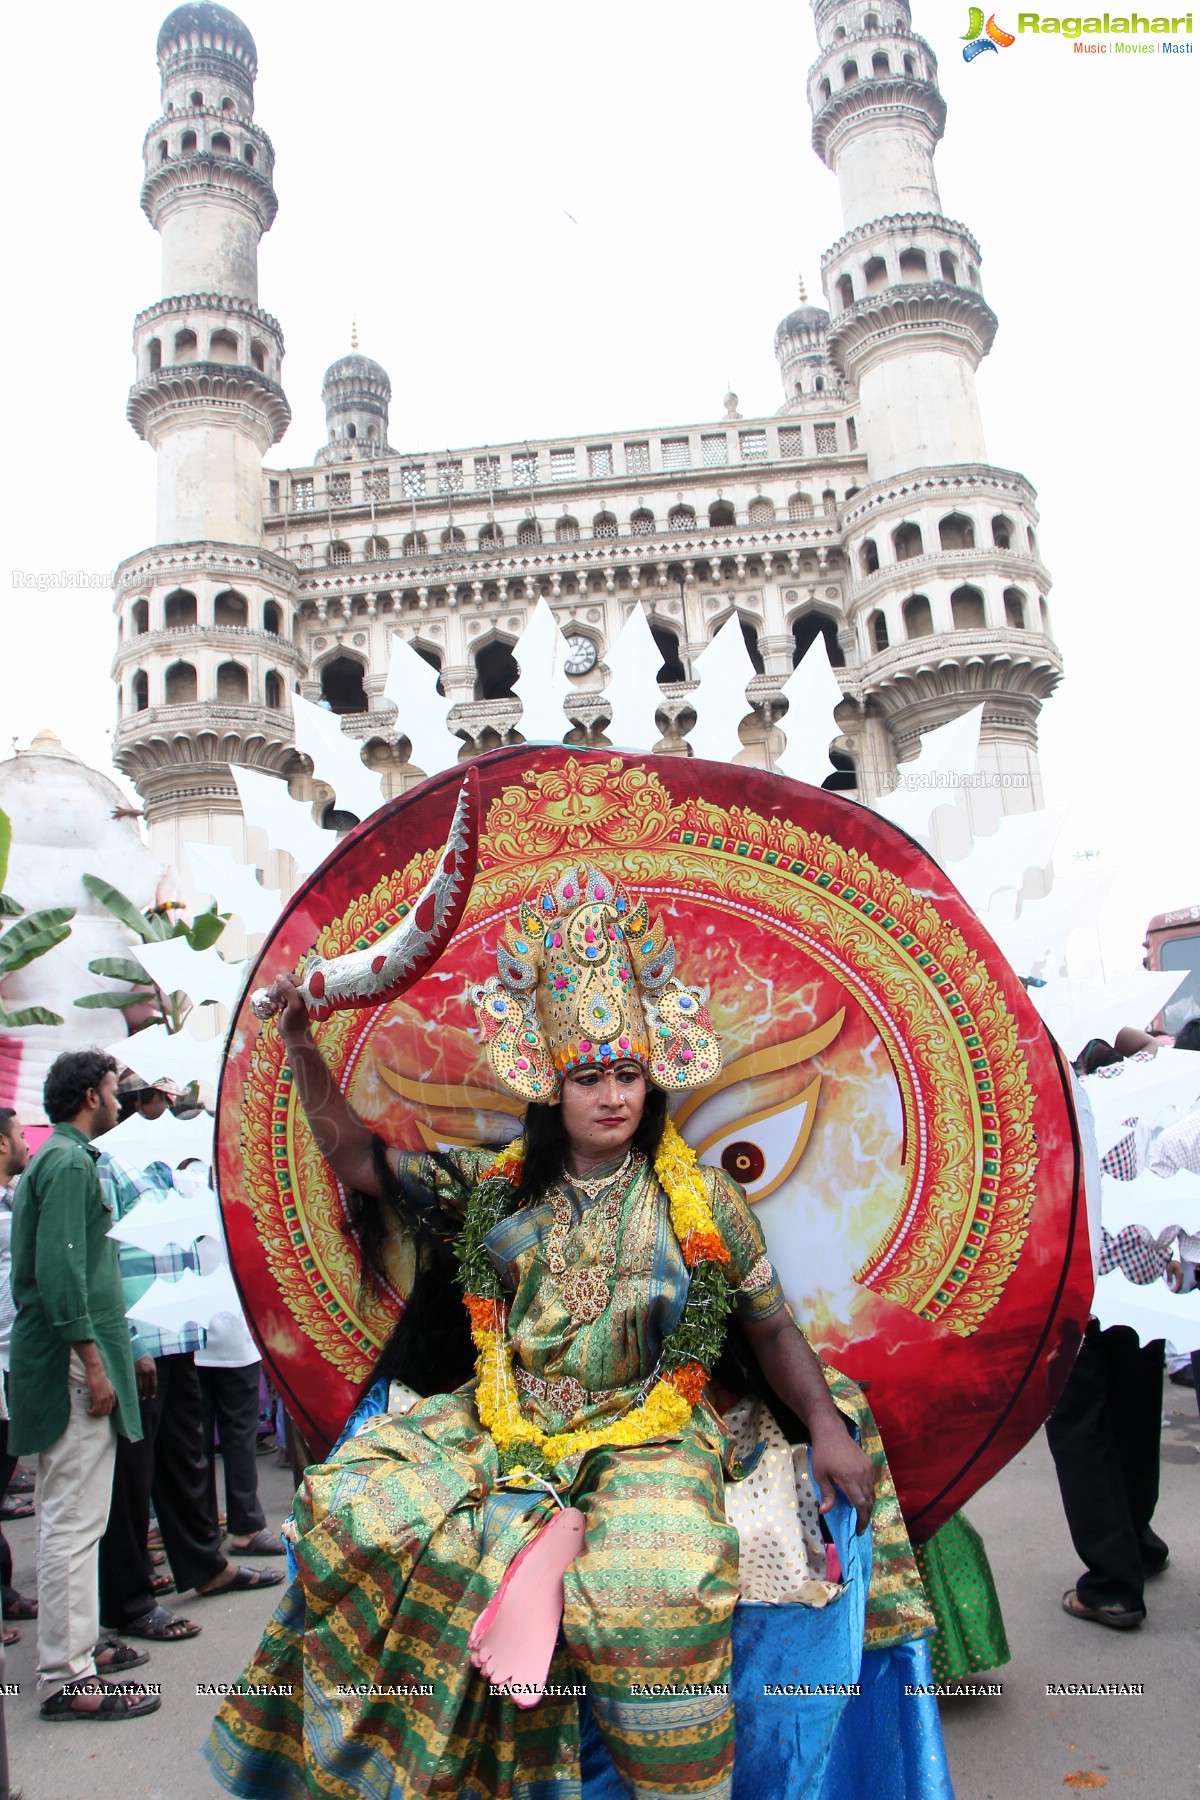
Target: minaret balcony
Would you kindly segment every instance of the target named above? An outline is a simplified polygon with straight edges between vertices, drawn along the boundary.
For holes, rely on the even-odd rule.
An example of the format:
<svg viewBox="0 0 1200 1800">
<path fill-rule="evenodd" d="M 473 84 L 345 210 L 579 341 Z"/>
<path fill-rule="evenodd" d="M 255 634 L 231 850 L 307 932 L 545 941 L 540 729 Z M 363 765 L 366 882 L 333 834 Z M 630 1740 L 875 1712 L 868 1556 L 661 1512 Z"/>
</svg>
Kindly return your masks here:
<svg viewBox="0 0 1200 1800">
<path fill-rule="evenodd" d="M 229 199 L 243 206 L 252 214 L 261 235 L 270 229 L 278 209 L 278 201 L 270 176 L 256 166 L 251 166 L 229 154 L 197 150 L 173 157 L 154 166 L 144 180 L 140 197 L 143 210 L 156 230 L 161 228 L 162 213 L 169 207 L 193 200 Z"/>
<path fill-rule="evenodd" d="M 964 225 L 934 212 L 888 214 L 848 232 L 823 255 L 821 262 L 822 280 L 834 321 L 857 300 L 885 292 L 889 288 L 932 279 L 976 292 L 981 290 L 979 267 L 981 256 L 977 241 Z"/>
<path fill-rule="evenodd" d="M 1049 592 L 1052 582 L 1049 572 L 1040 560 L 1025 553 L 982 543 L 975 548 L 937 551 L 899 561 L 883 563 L 878 569 L 853 582 L 847 605 L 861 610 L 873 606 L 885 595 L 899 592 L 910 593 L 924 589 L 932 580 L 945 579 L 960 584 L 974 578 L 982 580 L 991 574 L 999 574 L 1007 584 L 1033 589 L 1043 595 Z"/>
<path fill-rule="evenodd" d="M 887 287 L 848 306 L 832 320 L 828 341 L 829 358 L 846 378 L 857 383 L 866 365 L 892 350 L 925 347 L 964 352 L 974 369 L 990 349 L 999 325 L 995 315 L 979 294 L 943 281 L 917 280 Z"/>
<path fill-rule="evenodd" d="M 228 652 L 233 655 L 263 654 L 274 662 L 302 669 L 305 660 L 296 645 L 287 638 L 253 627 L 220 623 L 208 625 L 177 626 L 144 631 L 119 642 L 110 671 L 115 678 L 124 667 L 137 664 L 152 656 L 179 656 L 201 648 Z"/>
<path fill-rule="evenodd" d="M 1001 628 L 940 633 L 898 643 L 868 659 L 858 672 L 862 699 L 874 698 L 887 714 L 896 714 L 918 703 L 945 706 L 947 698 L 959 694 L 977 699 L 989 694 L 1008 694 L 1040 702 L 1050 697 L 1063 674 L 1063 658 L 1055 641 L 1044 633 Z"/>
<path fill-rule="evenodd" d="M 126 416 L 138 435 L 149 440 L 151 431 L 159 428 L 170 418 L 185 422 L 188 415 L 216 408 L 226 419 L 234 410 L 260 424 L 265 434 L 264 450 L 281 439 L 291 421 L 291 409 L 281 386 L 253 367 L 219 362 L 195 362 L 165 366 L 136 383 L 129 392 Z"/>
<path fill-rule="evenodd" d="M 171 295 L 144 309 L 134 319 L 133 342 L 136 369 L 143 380 L 165 367 L 193 365 L 198 356 L 236 366 L 248 366 L 278 383 L 285 350 L 281 325 L 273 315 L 244 298 L 212 292 Z"/>
</svg>

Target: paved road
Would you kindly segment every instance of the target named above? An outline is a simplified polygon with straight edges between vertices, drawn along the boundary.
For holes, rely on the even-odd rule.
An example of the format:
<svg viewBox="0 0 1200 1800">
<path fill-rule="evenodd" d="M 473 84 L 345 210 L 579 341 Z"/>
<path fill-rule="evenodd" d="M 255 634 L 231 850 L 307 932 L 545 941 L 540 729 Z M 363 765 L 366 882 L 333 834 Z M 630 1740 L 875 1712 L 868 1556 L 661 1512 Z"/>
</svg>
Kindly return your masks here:
<svg viewBox="0 0 1200 1800">
<path fill-rule="evenodd" d="M 1042 1435 L 970 1504 L 969 1515 L 985 1537 L 1000 1591 L 1014 1660 L 994 1677 L 1005 1688 L 1001 1698 L 953 1699 L 941 1704 L 957 1800 L 1061 1800 L 1073 1791 L 1064 1778 L 1080 1770 L 1103 1775 L 1111 1800 L 1186 1800 L 1197 1792 L 1195 1701 L 1200 1631 L 1200 1422 L 1191 1391 L 1167 1387 L 1162 1498 L 1155 1524 L 1172 1547 L 1172 1567 L 1149 1588 L 1150 1620 L 1142 1630 L 1124 1635 L 1072 1621 L 1059 1610 L 1059 1596 L 1078 1571 L 1059 1505 L 1052 1465 Z M 34 1679 L 36 1627 L 22 1626 L 22 1643 L 9 1652 L 8 1680 L 21 1682 L 22 1693 L 6 1703 L 13 1778 L 34 1800 L 214 1800 L 218 1792 L 198 1754 L 216 1703 L 195 1688 L 239 1674 L 274 1603 L 271 1592 L 200 1602 L 173 1597 L 168 1604 L 204 1623 L 204 1633 L 194 1641 L 158 1647 L 140 1675 L 162 1683 L 164 1707 L 151 1717 L 109 1727 L 42 1724 L 37 1715 Z M 1068 1682 L 1144 1682 L 1143 1696 L 1047 1697 L 1046 1684 Z M 269 1518 L 279 1518 L 290 1504 L 290 1476 L 262 1457 L 259 1479 Z M 19 1587 L 33 1588 L 33 1522 L 14 1522 L 9 1528 Z"/>
</svg>

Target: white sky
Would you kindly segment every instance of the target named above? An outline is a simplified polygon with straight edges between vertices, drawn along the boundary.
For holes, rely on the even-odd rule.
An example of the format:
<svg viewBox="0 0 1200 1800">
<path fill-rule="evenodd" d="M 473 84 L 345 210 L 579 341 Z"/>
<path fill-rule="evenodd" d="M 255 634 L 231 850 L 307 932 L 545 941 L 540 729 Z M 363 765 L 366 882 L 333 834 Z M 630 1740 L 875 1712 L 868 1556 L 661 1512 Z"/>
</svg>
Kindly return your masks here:
<svg viewBox="0 0 1200 1800">
<path fill-rule="evenodd" d="M 677 0 L 395 6 L 379 0 L 336 9 L 302 0 L 249 0 L 242 10 L 260 51 L 256 115 L 275 143 L 280 214 L 260 253 L 260 303 L 282 320 L 293 425 L 271 463 L 307 462 L 325 437 L 319 382 L 358 318 L 362 349 L 386 365 L 393 383 L 391 442 L 416 449 L 719 418 L 729 382 L 748 416 L 781 403 L 772 330 L 795 300 L 798 269 L 819 301 L 819 255 L 842 231 L 836 182 L 812 154 L 804 78 L 817 44 L 803 0 L 761 0 L 753 9 Z M 1200 687 L 1194 567 L 1195 465 L 1195 56 L 1084 56 L 1048 36 L 963 64 L 964 5 L 939 0 L 915 7 L 915 24 L 937 51 L 950 118 L 936 162 L 944 209 L 981 240 L 985 291 L 1002 328 L 978 379 L 991 461 L 1026 473 L 1040 493 L 1042 552 L 1056 579 L 1049 604 L 1068 675 L 1041 722 L 1047 802 L 1073 804 L 1067 850 L 1098 849 L 1116 877 L 1103 946 L 1109 967 L 1135 964 L 1150 913 L 1200 900 L 1200 861 L 1188 715 Z M 154 42 L 167 5 L 130 0 L 106 9 L 63 0 L 48 27 L 31 8 L 9 16 L 10 248 L 4 570 L 107 569 L 153 540 L 154 458 L 124 421 L 133 314 L 159 297 L 159 242 L 139 209 L 142 134 L 159 112 Z M 114 631 L 108 592 L 12 593 L 6 624 L 0 754 L 48 724 L 85 759 L 107 769 Z"/>
</svg>

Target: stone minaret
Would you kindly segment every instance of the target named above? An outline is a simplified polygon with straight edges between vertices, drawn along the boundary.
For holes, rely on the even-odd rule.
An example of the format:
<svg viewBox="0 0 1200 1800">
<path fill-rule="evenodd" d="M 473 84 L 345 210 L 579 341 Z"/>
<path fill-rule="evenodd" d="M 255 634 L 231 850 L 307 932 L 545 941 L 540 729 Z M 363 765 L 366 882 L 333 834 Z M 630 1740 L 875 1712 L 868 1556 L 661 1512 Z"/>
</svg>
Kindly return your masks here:
<svg viewBox="0 0 1200 1800">
<path fill-rule="evenodd" d="M 864 729 L 878 733 L 880 725 L 897 760 L 913 755 L 919 734 L 985 701 L 979 770 L 997 782 L 971 802 L 975 821 L 987 827 L 1003 811 L 1022 811 L 1042 803 L 1036 755 L 1036 718 L 1062 670 L 1044 599 L 1050 580 L 1038 554 L 1036 495 L 1022 474 L 989 466 L 974 374 L 992 344 L 998 323 L 982 294 L 979 246 L 966 226 L 943 215 L 933 165 L 946 114 L 933 51 L 911 28 L 907 0 L 813 0 L 820 53 L 808 76 L 814 147 L 839 182 L 845 230 L 821 262 L 830 315 L 826 352 L 856 398 L 854 409 L 869 476 L 841 514 L 851 578 L 846 607 L 863 662 Z"/>
<path fill-rule="evenodd" d="M 230 762 L 281 772 L 295 766 L 288 694 L 301 671 L 292 628 L 294 577 L 290 563 L 263 548 L 264 454 L 285 432 L 291 414 L 279 380 L 284 350 L 281 326 L 258 303 L 258 241 L 276 217 L 272 144 L 253 117 L 256 49 L 246 25 L 220 5 L 194 3 L 172 11 L 158 35 L 162 111 L 145 136 L 142 208 L 162 239 L 162 298 L 137 317 L 134 328 L 135 379 L 126 408 L 130 422 L 157 454 L 156 543 L 122 563 L 116 578 L 118 719 L 114 759 L 138 785 L 155 854 L 182 871 L 181 838 L 208 839 L 244 853 L 243 828 Z"/>
</svg>

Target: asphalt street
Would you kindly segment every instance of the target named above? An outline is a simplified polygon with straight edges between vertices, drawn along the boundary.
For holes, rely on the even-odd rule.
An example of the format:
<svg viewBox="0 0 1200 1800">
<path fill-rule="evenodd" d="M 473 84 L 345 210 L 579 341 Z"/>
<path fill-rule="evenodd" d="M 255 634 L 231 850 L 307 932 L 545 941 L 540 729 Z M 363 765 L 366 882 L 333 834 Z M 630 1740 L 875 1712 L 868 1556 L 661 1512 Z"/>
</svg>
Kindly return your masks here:
<svg viewBox="0 0 1200 1800">
<path fill-rule="evenodd" d="M 1113 1800 L 1184 1800 L 1197 1793 L 1196 1672 L 1200 1662 L 1200 1421 L 1192 1391 L 1167 1386 L 1158 1530 L 1171 1546 L 1171 1567 L 1148 1587 L 1149 1620 L 1143 1628 L 1127 1635 L 1071 1620 L 1060 1609 L 1060 1596 L 1079 1571 L 1059 1505 L 1053 1468 L 1042 1434 L 969 1504 L 968 1515 L 985 1538 L 1001 1597 L 1013 1657 L 1009 1665 L 982 1679 L 1003 1684 L 1001 1696 L 945 1699 L 940 1703 L 957 1800 L 1057 1800 L 1077 1790 L 1104 1787 Z M 36 1625 L 23 1624 L 21 1643 L 8 1652 L 7 1681 L 21 1686 L 5 1703 L 13 1780 L 29 1800 L 212 1800 L 219 1793 L 198 1753 L 217 1702 L 204 1688 L 239 1675 L 280 1590 L 209 1600 L 172 1596 L 166 1604 L 204 1624 L 198 1639 L 152 1647 L 152 1660 L 133 1677 L 162 1683 L 163 1708 L 151 1717 L 112 1725 L 57 1725 L 39 1720 L 35 1689 Z M 267 1456 L 260 1459 L 260 1489 L 271 1522 L 281 1519 L 291 1503 L 290 1476 Z M 26 1519 L 7 1526 L 19 1589 L 34 1592 L 34 1523 Z M 1047 1694 L 1047 1685 L 1142 1683 L 1139 1694 Z"/>
</svg>

